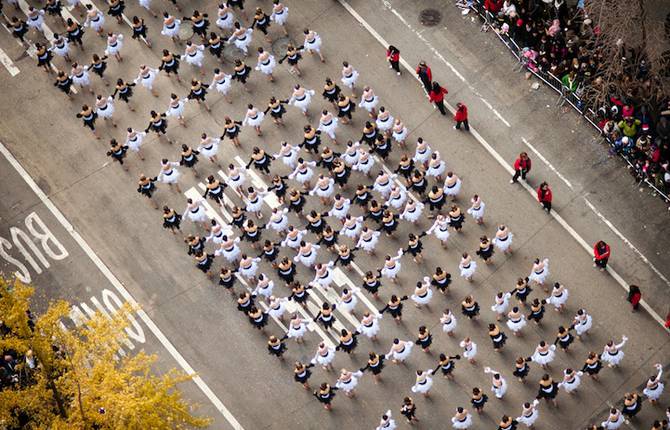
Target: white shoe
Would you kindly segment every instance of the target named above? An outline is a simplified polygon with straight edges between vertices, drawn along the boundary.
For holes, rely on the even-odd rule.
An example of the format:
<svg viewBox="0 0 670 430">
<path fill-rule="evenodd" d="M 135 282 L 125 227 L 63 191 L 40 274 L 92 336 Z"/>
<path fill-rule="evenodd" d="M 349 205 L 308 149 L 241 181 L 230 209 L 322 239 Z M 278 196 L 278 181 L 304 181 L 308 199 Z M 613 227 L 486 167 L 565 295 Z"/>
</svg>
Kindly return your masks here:
<svg viewBox="0 0 670 430">
<path fill-rule="evenodd" d="M 515 182 L 515 181 L 511 179 L 509 182 L 510 184 L 514 184 Z"/>
<path fill-rule="evenodd" d="M 455 130 L 457 129 L 456 126 L 451 127 Z"/>
</svg>

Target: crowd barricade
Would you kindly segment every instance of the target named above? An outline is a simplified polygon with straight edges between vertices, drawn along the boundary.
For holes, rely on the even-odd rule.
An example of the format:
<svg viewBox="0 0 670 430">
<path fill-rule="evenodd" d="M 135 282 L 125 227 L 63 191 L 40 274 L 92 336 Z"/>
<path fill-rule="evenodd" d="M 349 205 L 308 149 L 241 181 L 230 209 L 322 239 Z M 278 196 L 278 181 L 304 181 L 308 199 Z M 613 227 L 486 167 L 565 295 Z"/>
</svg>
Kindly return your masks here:
<svg viewBox="0 0 670 430">
<path fill-rule="evenodd" d="M 528 68 L 526 59 L 522 56 L 522 48 L 508 34 L 500 32 L 495 24 L 498 18 L 484 9 L 483 0 L 473 0 L 470 5 L 471 10 L 478 14 L 483 21 L 483 30 L 491 30 L 508 49 L 511 54 L 518 60 L 520 65 L 519 70 L 527 71 L 543 82 L 558 94 L 557 106 L 567 103 L 601 134 L 605 142 L 614 148 L 614 144 L 609 137 L 603 135 L 598 125 L 597 115 L 580 97 L 580 89 L 572 91 L 562 83 L 560 79 L 551 73 L 540 69 L 535 71 Z M 639 180 L 638 186 L 644 184 L 652 190 L 652 194 L 660 196 L 665 202 L 670 204 L 670 198 L 667 192 L 661 190 L 650 181 L 646 173 L 637 168 L 628 156 L 620 153 L 621 157 Z"/>
</svg>

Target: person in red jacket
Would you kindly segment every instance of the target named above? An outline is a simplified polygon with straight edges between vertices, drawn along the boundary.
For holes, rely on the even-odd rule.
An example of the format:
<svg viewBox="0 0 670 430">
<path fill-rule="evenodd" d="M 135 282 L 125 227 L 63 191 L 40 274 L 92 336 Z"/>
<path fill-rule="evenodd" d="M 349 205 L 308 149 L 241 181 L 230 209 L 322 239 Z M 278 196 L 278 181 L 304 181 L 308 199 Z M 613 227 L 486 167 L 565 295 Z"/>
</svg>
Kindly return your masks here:
<svg viewBox="0 0 670 430">
<path fill-rule="evenodd" d="M 503 4 L 503 0 L 485 0 L 484 7 L 484 8 L 494 16 L 498 14 L 498 13 L 502 8 Z"/>
<path fill-rule="evenodd" d="M 431 90 L 429 93 L 429 101 L 437 106 L 440 111 L 442 115 L 446 115 L 447 113 L 446 109 L 444 105 L 444 97 L 448 92 L 446 88 L 441 87 L 437 81 L 433 81 Z"/>
<path fill-rule="evenodd" d="M 537 194 L 538 200 L 545 210 L 550 213 L 551 209 L 553 196 L 552 197 L 552 192 L 547 182 L 542 182 L 537 190 Z"/>
<path fill-rule="evenodd" d="M 399 49 L 392 45 L 389 45 L 386 54 L 387 61 L 390 63 L 389 67 L 396 71 L 396 73 L 399 77 L 401 74 L 399 65 L 400 57 L 400 53 Z"/>
<path fill-rule="evenodd" d="M 642 296 L 641 291 L 639 287 L 635 285 L 630 285 L 627 300 L 631 303 L 632 307 L 632 311 L 636 311 L 638 309 Z"/>
<path fill-rule="evenodd" d="M 601 271 L 604 271 L 607 265 L 610 254 L 610 246 L 602 240 L 596 243 L 593 250 L 594 256 L 594 267 L 599 267 Z"/>
<path fill-rule="evenodd" d="M 456 106 L 456 111 L 454 117 L 456 124 L 453 128 L 459 131 L 462 123 L 465 131 L 469 131 L 468 114 L 467 106 L 459 102 Z"/>
<path fill-rule="evenodd" d="M 425 61 L 421 61 L 416 69 L 416 73 L 418 77 L 422 83 L 425 89 L 426 93 L 430 93 L 432 86 L 432 73 L 431 69 L 427 65 Z"/>
<path fill-rule="evenodd" d="M 528 156 L 526 152 L 522 152 L 519 156 L 514 163 L 514 167 L 515 173 L 513 177 L 510 181 L 511 184 L 516 183 L 520 175 L 522 180 L 526 181 L 526 175 L 531 169 L 531 160 Z"/>
</svg>

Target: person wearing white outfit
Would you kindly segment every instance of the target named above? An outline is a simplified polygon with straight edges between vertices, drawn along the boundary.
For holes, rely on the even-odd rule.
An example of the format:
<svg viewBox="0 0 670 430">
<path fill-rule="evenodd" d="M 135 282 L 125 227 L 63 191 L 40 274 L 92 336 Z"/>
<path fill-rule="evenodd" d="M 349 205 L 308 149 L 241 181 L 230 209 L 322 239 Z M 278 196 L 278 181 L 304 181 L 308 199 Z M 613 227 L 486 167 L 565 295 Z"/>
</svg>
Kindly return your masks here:
<svg viewBox="0 0 670 430">
<path fill-rule="evenodd" d="M 397 425 L 391 414 L 391 410 L 387 410 L 381 417 L 379 426 L 377 426 L 375 430 L 396 430 L 397 426 Z"/>
<path fill-rule="evenodd" d="M 507 391 L 508 386 L 506 380 L 502 377 L 500 373 L 494 370 L 489 367 L 485 367 L 484 372 L 488 374 L 492 374 L 492 382 L 491 390 L 498 399 L 502 399 Z"/>
<path fill-rule="evenodd" d="M 462 185 L 462 181 L 457 175 L 450 171 L 448 171 L 444 182 L 444 186 L 443 190 L 445 195 L 451 197 L 456 200 L 460 191 Z M 482 214 L 483 217 L 483 211 Z"/>
<path fill-rule="evenodd" d="M 338 144 L 336 135 L 336 131 L 338 126 L 338 119 L 331 114 L 328 110 L 324 109 L 320 118 L 319 123 L 317 130 L 328 135 L 334 144 Z"/>
<path fill-rule="evenodd" d="M 399 209 L 403 207 L 403 206 L 407 200 L 407 194 L 406 189 L 403 185 L 399 185 L 394 182 L 391 185 L 390 193 L 386 202 L 386 205 L 395 209 Z"/>
<path fill-rule="evenodd" d="M 485 207 L 485 204 L 476 193 L 471 199 L 471 207 L 466 212 L 471 215 L 477 224 L 481 225 L 484 222 L 483 219 Z"/>
<path fill-rule="evenodd" d="M 285 238 L 281 243 L 282 247 L 288 246 L 289 247 L 297 250 L 300 245 L 301 240 L 307 232 L 306 230 L 301 230 L 295 229 L 291 224 L 288 228 L 288 231 Z"/>
<path fill-rule="evenodd" d="M 144 87 L 148 89 L 155 97 L 158 97 L 158 92 L 153 88 L 153 84 L 155 80 L 158 75 L 158 69 L 152 68 L 145 65 L 141 65 L 139 69 L 139 73 L 137 77 L 134 81 L 135 84 L 140 84 Z"/>
<path fill-rule="evenodd" d="M 58 34 L 54 34 L 54 39 L 51 43 L 51 50 L 57 55 L 63 58 L 66 62 L 71 62 L 71 59 L 69 55 L 70 49 L 69 41 L 64 37 Z"/>
<path fill-rule="evenodd" d="M 317 263 L 315 266 L 315 275 L 313 281 L 325 289 L 328 289 L 333 281 L 332 270 L 334 266 L 334 262 L 330 260 L 327 264 Z"/>
<path fill-rule="evenodd" d="M 462 277 L 468 281 L 472 281 L 472 278 L 475 272 L 477 267 L 477 263 L 471 259 L 468 253 L 463 253 L 461 260 L 459 264 L 460 273 L 461 277 Z"/>
<path fill-rule="evenodd" d="M 282 27 L 285 36 L 289 35 L 286 27 L 286 23 L 288 18 L 289 8 L 282 3 L 278 0 L 273 0 L 273 5 L 272 12 L 270 18 L 273 21 L 277 24 Z"/>
<path fill-rule="evenodd" d="M 416 378 L 414 386 L 411 387 L 411 391 L 415 393 L 420 393 L 424 395 L 424 397 L 429 397 L 430 389 L 432 388 L 433 382 L 432 376 L 434 372 L 434 369 L 430 369 L 426 370 L 416 370 Z"/>
<path fill-rule="evenodd" d="M 533 428 L 534 424 L 539 417 L 539 411 L 537 407 L 540 402 L 536 399 L 531 403 L 527 402 L 522 405 L 522 412 L 520 416 L 515 420 L 526 425 L 529 429 Z"/>
<path fill-rule="evenodd" d="M 628 339 L 626 335 L 622 336 L 622 340 L 619 344 L 615 344 L 612 340 L 608 341 L 604 348 L 601 356 L 601 360 L 607 363 L 610 368 L 614 367 L 618 367 L 624 357 L 624 353 L 622 350 Z"/>
<path fill-rule="evenodd" d="M 137 153 L 141 160 L 144 160 L 144 156 L 141 152 L 141 146 L 145 137 L 146 137 L 147 133 L 143 131 L 136 131 L 132 128 L 129 127 L 127 130 L 127 135 L 125 145 L 131 150 Z"/>
<path fill-rule="evenodd" d="M 381 133 L 388 137 L 392 133 L 392 129 L 394 121 L 393 116 L 388 112 L 383 105 L 379 110 L 377 117 L 375 121 L 377 127 L 380 133 Z"/>
<path fill-rule="evenodd" d="M 443 215 L 438 214 L 433 224 L 426 232 L 427 235 L 433 234 L 440 242 L 443 248 L 447 249 L 447 241 L 450 235 L 448 229 L 449 225 L 449 221 L 447 217 Z"/>
<path fill-rule="evenodd" d="M 255 66 L 255 70 L 259 71 L 268 77 L 269 82 L 274 82 L 273 70 L 276 66 L 276 61 L 274 56 L 265 50 L 261 46 L 258 49 L 258 56 L 257 65 Z"/>
<path fill-rule="evenodd" d="M 380 272 L 382 276 L 390 279 L 393 283 L 397 283 L 397 276 L 401 269 L 401 264 L 400 260 L 404 252 L 403 248 L 400 248 L 395 256 L 386 255 L 384 265 Z"/>
<path fill-rule="evenodd" d="M 358 383 L 359 378 L 363 377 L 363 372 L 359 370 L 355 372 L 351 372 L 345 369 L 342 369 L 337 381 L 335 385 L 338 389 L 343 391 L 346 396 L 351 398 L 355 396 L 354 390 Z"/>
<path fill-rule="evenodd" d="M 496 248 L 504 253 L 512 253 L 511 245 L 513 239 L 513 235 L 506 226 L 501 224 L 499 225 L 494 238 L 493 243 Z"/>
<path fill-rule="evenodd" d="M 341 72 L 341 81 L 345 86 L 349 88 L 354 92 L 355 88 L 356 81 L 358 80 L 359 74 L 347 61 L 343 61 L 343 66 Z"/>
<path fill-rule="evenodd" d="M 404 362 L 410 355 L 414 344 L 410 341 L 403 341 L 395 338 L 391 347 L 389 351 L 386 355 L 386 359 L 390 359 L 396 364 Z"/>
<path fill-rule="evenodd" d="M 289 179 L 293 179 L 302 184 L 305 190 L 309 190 L 311 187 L 310 181 L 313 176 L 313 172 L 312 167 L 316 167 L 316 162 L 312 161 L 305 161 L 302 157 L 298 158 L 298 163 L 292 173 L 288 177 Z"/>
<path fill-rule="evenodd" d="M 350 199 L 344 197 L 338 193 L 335 196 L 332 207 L 328 213 L 328 216 L 332 216 L 343 222 L 349 211 L 351 204 Z"/>
<path fill-rule="evenodd" d="M 495 301 L 493 306 L 491 306 L 491 310 L 496 314 L 496 320 L 500 321 L 507 310 L 509 306 L 509 301 L 513 295 L 509 292 L 498 292 L 495 297 L 494 301 Z"/>
<path fill-rule="evenodd" d="M 181 21 L 175 17 L 170 15 L 166 12 L 164 12 L 163 17 L 163 26 L 161 32 L 162 35 L 169 37 L 176 43 L 180 42 L 179 34 Z"/>
<path fill-rule="evenodd" d="M 206 230 L 210 231 L 209 222 L 209 218 L 206 213 L 206 208 L 205 208 L 203 199 L 199 199 L 196 201 L 192 201 L 194 200 L 188 197 L 186 208 L 183 213 L 182 217 L 186 217 L 194 223 L 198 223 L 202 225 Z"/>
<path fill-rule="evenodd" d="M 559 389 L 563 389 L 565 391 L 570 394 L 574 393 L 577 390 L 581 383 L 581 378 L 583 375 L 583 371 L 578 371 L 576 372 L 570 368 L 566 368 L 563 373 L 563 380 L 558 385 Z"/>
<path fill-rule="evenodd" d="M 529 280 L 534 282 L 538 285 L 543 286 L 546 279 L 549 274 L 549 259 L 547 258 L 541 260 L 537 257 L 534 261 L 531 272 L 529 276 Z"/>
<path fill-rule="evenodd" d="M 96 98 L 95 106 L 98 117 L 104 119 L 105 121 L 109 120 L 113 127 L 117 127 L 117 123 L 114 120 L 112 116 L 115 110 L 114 107 L 114 100 L 112 96 L 104 97 L 99 94 Z"/>
<path fill-rule="evenodd" d="M 432 149 L 428 143 L 424 141 L 422 137 L 417 138 L 417 142 L 413 159 L 415 163 L 424 165 L 424 167 L 428 167 L 428 163 L 431 158 L 432 154 Z"/>
<path fill-rule="evenodd" d="M 296 339 L 296 343 L 303 343 L 304 339 L 303 338 L 307 330 L 308 323 L 300 318 L 296 313 L 291 318 L 291 319 L 288 325 L 288 329 L 287 334 L 288 338 Z"/>
<path fill-rule="evenodd" d="M 352 239 L 356 240 L 362 227 L 363 220 L 362 216 L 357 217 L 353 218 L 350 214 L 346 214 L 344 219 L 342 227 L 340 233 Z"/>
<path fill-rule="evenodd" d="M 234 30 L 227 42 L 229 44 L 233 43 L 245 56 L 248 55 L 248 47 L 252 40 L 252 34 L 253 30 L 250 28 L 243 28 L 237 20 L 234 24 Z"/>
<path fill-rule="evenodd" d="M 107 47 L 104 53 L 109 56 L 114 56 L 119 62 L 122 61 L 122 57 L 120 51 L 123 45 L 123 38 L 124 38 L 123 34 L 114 34 L 110 32 L 107 38 Z"/>
<path fill-rule="evenodd" d="M 298 250 L 298 254 L 294 258 L 294 262 L 301 262 L 305 266 L 309 268 L 313 267 L 317 257 L 317 252 L 320 246 L 305 241 L 301 241 Z"/>
<path fill-rule="evenodd" d="M 168 184 L 170 187 L 174 186 L 175 190 L 180 193 L 181 193 L 178 183 L 180 173 L 177 169 L 180 163 L 176 162 L 170 162 L 166 159 L 161 159 L 161 169 L 157 177 L 160 182 Z"/>
<path fill-rule="evenodd" d="M 43 29 L 44 22 L 45 10 L 41 9 L 37 9 L 32 6 L 28 6 L 28 10 L 26 14 L 26 23 L 28 27 L 33 28 L 38 31 L 44 33 L 44 27 Z"/>
<path fill-rule="evenodd" d="M 304 116 L 308 116 L 308 109 L 311 102 L 311 97 L 315 94 L 315 90 L 308 90 L 303 87 L 299 84 L 295 84 L 291 97 L 289 99 L 288 104 L 292 105 L 300 109 Z"/>
<path fill-rule="evenodd" d="M 360 289 L 356 287 L 352 288 L 353 289 L 344 288 L 338 300 L 338 304 L 337 306 L 338 310 L 344 310 L 350 313 L 355 316 L 354 310 L 358 302 L 358 299 L 356 295 L 360 292 Z"/>
<path fill-rule="evenodd" d="M 308 52 L 313 55 L 315 52 L 319 57 L 322 63 L 324 63 L 325 59 L 321 52 L 322 41 L 319 34 L 306 28 L 303 32 L 305 36 L 304 41 L 304 49 Z"/>
<path fill-rule="evenodd" d="M 246 204 L 245 208 L 246 212 L 255 214 L 258 219 L 262 219 L 262 212 L 261 212 L 264 202 L 263 198 L 267 195 L 267 191 L 258 191 L 250 186 L 247 190 L 247 195 L 243 198 Z"/>
<path fill-rule="evenodd" d="M 262 135 L 261 127 L 260 126 L 264 118 L 265 114 L 261 111 L 254 107 L 253 104 L 248 104 L 247 107 L 248 108 L 244 119 L 242 123 L 243 126 L 248 126 L 253 127 L 257 134 L 258 137 Z"/>
<path fill-rule="evenodd" d="M 200 71 L 201 75 L 204 75 L 204 71 L 202 70 L 204 55 L 204 45 L 198 45 L 194 44 L 190 41 L 187 41 L 184 53 L 184 57 L 185 61 L 193 66 L 197 67 Z"/>
<path fill-rule="evenodd" d="M 556 345 L 548 345 L 545 341 L 541 341 L 535 350 L 531 357 L 531 360 L 541 365 L 542 369 L 546 369 L 549 364 L 554 360 L 555 356 Z"/>
<path fill-rule="evenodd" d="M 225 30 L 230 30 L 234 27 L 235 17 L 232 8 L 231 8 L 225 3 L 219 4 L 217 11 L 217 18 L 215 23 L 220 29 Z"/>
<path fill-rule="evenodd" d="M 199 144 L 196 150 L 203 156 L 209 159 L 213 163 L 219 165 L 217 156 L 220 142 L 220 138 L 212 137 L 208 137 L 207 134 L 203 133 Z"/>
<path fill-rule="evenodd" d="M 369 177 L 370 176 L 370 172 L 375 163 L 374 159 L 366 149 L 362 148 L 359 151 L 359 156 L 357 161 L 352 167 L 352 169 L 360 172 L 364 174 Z"/>
<path fill-rule="evenodd" d="M 454 336 L 454 331 L 458 325 L 457 320 L 455 316 L 449 309 L 445 309 L 440 319 L 440 323 L 442 324 L 442 330 L 450 336 Z"/>
<path fill-rule="evenodd" d="M 261 296 L 268 300 L 272 297 L 273 287 L 274 289 L 274 283 L 268 276 L 262 273 L 258 276 L 258 282 L 251 295 Z"/>
<path fill-rule="evenodd" d="M 279 234 L 283 234 L 286 230 L 288 226 L 288 208 L 280 208 L 274 207 L 268 223 L 269 227 Z"/>
<path fill-rule="evenodd" d="M 105 19 L 103 13 L 99 10 L 95 9 L 92 4 L 86 4 L 85 6 L 87 10 L 86 13 L 86 19 L 83 26 L 92 28 L 100 36 L 102 36 L 104 32 L 104 27 Z"/>
<path fill-rule="evenodd" d="M 525 315 L 521 313 L 518 307 L 514 306 L 510 312 L 507 315 L 508 320 L 507 320 L 506 324 L 515 336 L 519 336 L 523 327 L 525 327 L 527 323 Z"/>
<path fill-rule="evenodd" d="M 420 218 L 423 211 L 425 205 L 421 202 L 416 201 L 412 198 L 409 198 L 406 203 L 403 211 L 399 217 L 413 224 Z"/>
<path fill-rule="evenodd" d="M 615 430 L 619 428 L 625 421 L 624 417 L 619 410 L 615 408 L 611 408 L 609 415 L 606 421 L 602 421 L 601 426 L 606 430 Z"/>
<path fill-rule="evenodd" d="M 428 306 L 433 296 L 433 292 L 431 288 L 430 278 L 425 276 L 421 282 L 417 282 L 414 293 L 409 297 L 414 301 L 417 308 L 419 308 L 422 306 Z"/>
<path fill-rule="evenodd" d="M 386 174 L 383 170 L 380 170 L 377 177 L 376 177 L 373 185 L 373 189 L 381 194 L 384 199 L 388 198 L 390 194 L 393 181 L 397 176 L 396 174 L 390 175 Z"/>
<path fill-rule="evenodd" d="M 475 358 L 477 354 L 477 344 L 472 341 L 470 337 L 467 337 L 459 343 L 460 347 L 463 348 L 463 356 L 468 359 L 471 364 L 475 364 L 476 361 Z"/>
<path fill-rule="evenodd" d="M 592 326 L 592 317 L 583 309 L 579 309 L 573 320 L 572 326 L 574 327 L 577 336 L 581 341 L 581 337 L 588 333 Z"/>
<path fill-rule="evenodd" d="M 379 102 L 379 98 L 375 94 L 371 87 L 368 86 L 364 87 L 359 106 L 363 108 L 368 112 L 370 117 L 375 118 L 377 117 L 376 107 Z"/>
<path fill-rule="evenodd" d="M 369 338 L 373 341 L 376 341 L 380 328 L 379 324 L 379 320 L 382 318 L 382 314 L 378 313 L 371 314 L 370 312 L 366 311 L 363 316 L 356 330 Z"/>
<path fill-rule="evenodd" d="M 455 429 L 461 430 L 470 428 L 472 425 L 472 415 L 465 409 L 459 406 L 455 415 L 451 418 L 452 426 Z"/>
<path fill-rule="evenodd" d="M 547 303 L 554 305 L 555 309 L 559 313 L 563 311 L 564 307 L 569 295 L 569 291 L 560 283 L 556 282 L 553 287 L 551 294 L 547 299 L 545 299 Z"/>
<path fill-rule="evenodd" d="M 396 118 L 393 125 L 392 132 L 392 136 L 395 141 L 401 146 L 399 147 L 406 148 L 406 143 L 405 141 L 408 135 L 408 129 L 400 119 Z"/>
<path fill-rule="evenodd" d="M 441 159 L 440 152 L 436 150 L 437 151 L 432 152 L 428 161 L 428 166 L 425 174 L 427 178 L 428 177 L 435 177 L 437 181 L 442 181 L 442 175 L 446 169 L 446 163 Z M 446 187 L 446 186 L 442 188 L 444 192 Z"/>
<path fill-rule="evenodd" d="M 654 365 L 658 372 L 656 375 L 652 375 L 647 381 L 646 386 L 643 390 L 643 394 L 647 397 L 652 404 L 657 403 L 664 390 L 664 385 L 661 381 L 661 377 L 663 372 L 663 366 L 658 363 Z"/>
<path fill-rule="evenodd" d="M 364 225 L 356 245 L 356 248 L 360 248 L 366 251 L 368 254 L 373 255 L 376 246 L 378 242 L 378 239 L 381 233 L 379 231 L 373 230 Z"/>
<path fill-rule="evenodd" d="M 271 317 L 276 318 L 281 321 L 284 321 L 284 315 L 286 311 L 286 305 L 288 302 L 288 298 L 284 297 L 280 297 L 270 296 L 269 299 L 268 310 L 267 312 Z"/>
<path fill-rule="evenodd" d="M 82 90 L 86 87 L 91 94 L 94 94 L 91 84 L 89 72 L 89 66 L 82 66 L 75 62 L 72 66 L 70 74 L 70 78 L 74 84 L 79 86 Z"/>
<path fill-rule="evenodd" d="M 317 351 L 314 357 L 311 361 L 311 363 L 321 365 L 326 371 L 332 370 L 332 362 L 335 357 L 335 348 L 327 345 L 323 342 L 321 342 L 318 347 Z"/>
<path fill-rule="evenodd" d="M 184 111 L 188 98 L 180 99 L 176 94 L 172 93 L 170 102 L 167 109 L 165 113 L 168 116 L 177 118 L 179 124 L 185 127 L 186 125 L 184 115 Z"/>
<path fill-rule="evenodd" d="M 217 67 L 214 71 L 214 75 L 210 86 L 216 89 L 223 97 L 228 103 L 232 103 L 232 99 L 228 95 L 231 87 L 232 79 L 231 75 L 227 74 L 223 72 Z"/>
<path fill-rule="evenodd" d="M 356 164 L 360 156 L 359 149 L 361 143 L 358 141 L 355 142 L 349 141 L 347 143 L 347 147 L 345 151 L 341 156 L 342 160 L 344 161 L 347 166 L 351 167 Z"/>
<path fill-rule="evenodd" d="M 226 235 L 224 235 L 220 244 L 219 248 L 215 252 L 216 257 L 223 255 L 226 260 L 231 263 L 237 262 L 241 254 L 239 244 L 241 240 L 239 237 L 235 238 L 229 237 Z"/>
<path fill-rule="evenodd" d="M 211 222 L 212 225 L 210 233 L 206 238 L 206 242 L 210 241 L 218 245 L 224 242 L 223 241 L 225 236 L 223 227 L 214 219 L 212 219 Z M 226 226 L 229 233 L 231 232 L 228 226 Z"/>
<path fill-rule="evenodd" d="M 274 157 L 277 158 L 281 157 L 282 162 L 288 167 L 292 170 L 295 169 L 296 164 L 299 152 L 300 152 L 300 147 L 296 145 L 292 145 L 285 141 L 282 141 L 280 145 L 280 149 L 278 153 L 273 154 Z"/>
</svg>

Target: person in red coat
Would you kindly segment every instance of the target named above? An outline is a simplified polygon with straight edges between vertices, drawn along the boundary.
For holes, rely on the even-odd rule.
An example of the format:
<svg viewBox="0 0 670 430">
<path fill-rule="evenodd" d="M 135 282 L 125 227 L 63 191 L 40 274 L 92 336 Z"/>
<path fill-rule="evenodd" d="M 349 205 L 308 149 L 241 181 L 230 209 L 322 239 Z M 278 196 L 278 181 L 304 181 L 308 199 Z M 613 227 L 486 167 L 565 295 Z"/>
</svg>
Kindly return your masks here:
<svg viewBox="0 0 670 430">
<path fill-rule="evenodd" d="M 396 73 L 399 77 L 401 74 L 399 65 L 400 57 L 400 53 L 399 49 L 392 45 L 389 45 L 386 54 L 387 61 L 390 63 L 389 67 L 396 71 Z"/>
<path fill-rule="evenodd" d="M 630 285 L 627 300 L 631 303 L 632 307 L 632 311 L 636 311 L 638 309 L 642 296 L 641 291 L 639 287 L 635 285 Z"/>
<path fill-rule="evenodd" d="M 433 81 L 431 90 L 429 93 L 429 101 L 437 106 L 440 111 L 442 115 L 446 115 L 447 113 L 446 109 L 444 105 L 444 97 L 448 92 L 446 88 L 441 87 L 437 81 Z"/>
<path fill-rule="evenodd" d="M 551 190 L 547 182 L 542 182 L 537 190 L 537 194 L 538 200 L 545 210 L 549 213 L 551 211 L 553 195 Z"/>
<path fill-rule="evenodd" d="M 425 89 L 426 93 L 430 93 L 432 86 L 432 73 L 431 69 L 427 65 L 425 61 L 421 61 L 416 69 L 416 73 L 418 77 L 422 83 Z"/>
<path fill-rule="evenodd" d="M 456 111 L 454 117 L 455 122 L 456 120 L 456 124 L 453 128 L 459 130 L 462 123 L 465 131 L 469 131 L 468 114 L 467 106 L 459 102 L 456 106 Z"/>
<path fill-rule="evenodd" d="M 531 160 L 526 152 L 522 152 L 519 156 L 514 163 L 514 167 L 515 173 L 513 177 L 510 181 L 511 184 L 516 183 L 520 175 L 522 180 L 526 181 L 526 175 L 531 169 Z"/>
<path fill-rule="evenodd" d="M 610 246 L 602 240 L 596 243 L 593 250 L 594 256 L 594 267 L 599 267 L 601 271 L 604 271 L 607 265 L 610 254 Z"/>
<path fill-rule="evenodd" d="M 498 13 L 502 8 L 503 4 L 503 0 L 485 0 L 484 7 L 485 9 L 493 15 L 497 15 Z"/>
</svg>

